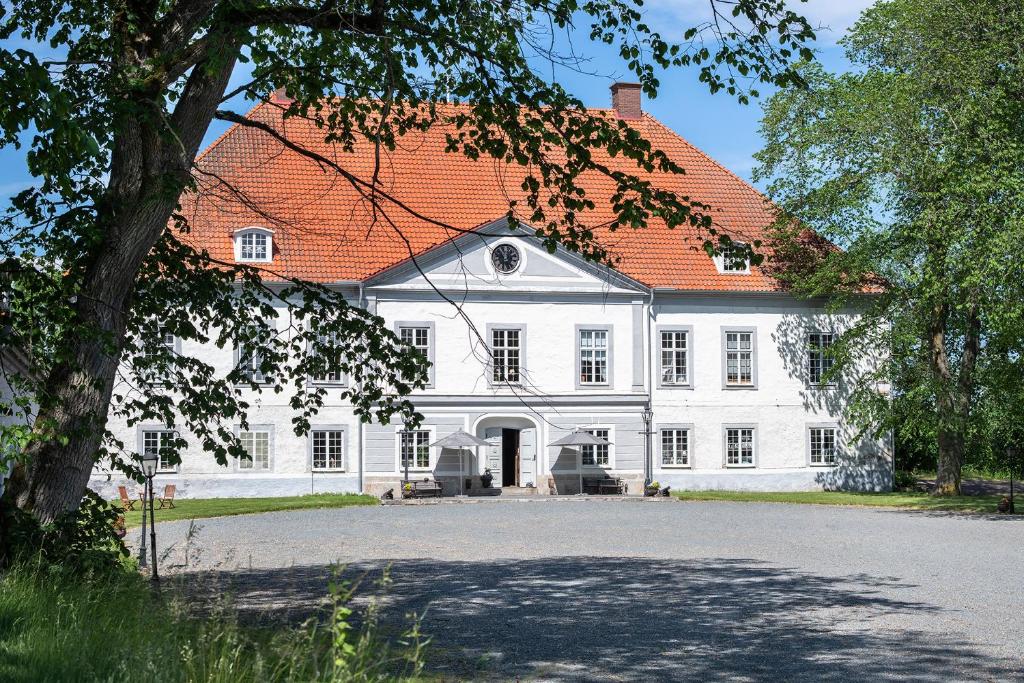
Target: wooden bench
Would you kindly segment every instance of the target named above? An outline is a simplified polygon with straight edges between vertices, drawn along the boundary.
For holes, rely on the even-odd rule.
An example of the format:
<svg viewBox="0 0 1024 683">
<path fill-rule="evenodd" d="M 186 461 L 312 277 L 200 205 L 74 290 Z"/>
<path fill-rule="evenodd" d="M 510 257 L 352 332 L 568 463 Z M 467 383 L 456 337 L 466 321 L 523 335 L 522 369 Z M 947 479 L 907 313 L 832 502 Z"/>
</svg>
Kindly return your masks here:
<svg viewBox="0 0 1024 683">
<path fill-rule="evenodd" d="M 408 498 L 441 497 L 442 493 L 442 487 L 440 483 L 436 481 L 428 479 L 409 481 L 409 489 L 403 483 L 403 497 Z"/>
<path fill-rule="evenodd" d="M 620 495 L 625 493 L 625 484 L 622 479 L 610 477 L 597 477 L 591 478 L 583 477 L 583 492 L 600 495 L 609 494 L 616 494 Z"/>
</svg>

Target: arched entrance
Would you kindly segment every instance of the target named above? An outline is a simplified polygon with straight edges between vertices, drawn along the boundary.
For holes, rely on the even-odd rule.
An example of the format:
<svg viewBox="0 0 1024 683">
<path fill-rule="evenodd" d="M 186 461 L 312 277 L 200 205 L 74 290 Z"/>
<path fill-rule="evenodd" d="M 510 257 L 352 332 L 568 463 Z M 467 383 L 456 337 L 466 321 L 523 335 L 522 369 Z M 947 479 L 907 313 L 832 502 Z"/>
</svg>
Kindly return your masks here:
<svg viewBox="0 0 1024 683">
<path fill-rule="evenodd" d="M 473 433 L 489 442 L 481 466 L 492 471 L 495 486 L 510 487 L 536 487 L 538 473 L 538 459 L 540 448 L 540 431 L 537 423 L 531 418 L 519 415 L 485 415 L 478 419 L 473 427 Z"/>
</svg>

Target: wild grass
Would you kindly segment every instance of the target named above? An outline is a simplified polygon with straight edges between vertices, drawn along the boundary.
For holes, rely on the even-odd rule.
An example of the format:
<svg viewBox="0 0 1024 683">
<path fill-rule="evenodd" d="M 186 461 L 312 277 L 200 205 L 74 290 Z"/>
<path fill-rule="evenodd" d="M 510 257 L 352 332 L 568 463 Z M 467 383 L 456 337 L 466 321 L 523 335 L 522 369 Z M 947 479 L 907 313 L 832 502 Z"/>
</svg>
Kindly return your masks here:
<svg viewBox="0 0 1024 683">
<path fill-rule="evenodd" d="M 925 510 L 959 512 L 996 512 L 996 506 L 1001 496 L 991 495 L 947 497 L 937 497 L 918 492 L 896 492 L 872 493 L 812 491 L 808 492 L 759 492 L 737 491 L 675 491 L 674 495 L 682 500 L 790 503 L 797 504 L 852 506 L 891 507 Z"/>
<path fill-rule="evenodd" d="M 248 514 L 277 511 L 319 508 L 336 508 L 363 505 L 376 505 L 380 503 L 376 497 L 363 494 L 317 494 L 291 497 L 185 499 L 176 499 L 174 508 L 155 509 L 154 516 L 157 522 Z M 141 511 L 137 505 L 136 510 L 127 512 L 125 516 L 126 526 L 131 527 L 141 525 Z M 156 489 L 158 497 L 162 489 L 157 485 Z M 112 501 L 116 505 L 120 505 L 120 501 Z"/>
<path fill-rule="evenodd" d="M 331 611 L 323 623 L 312 620 L 300 627 L 258 629 L 240 625 L 229 606 L 222 606 L 201 617 L 192 615 L 167 587 L 159 594 L 134 572 L 114 572 L 100 577 L 82 578 L 59 568 L 19 565 L 0 576 L 0 680 L 12 683 L 43 681 L 123 681 L 242 683 L 253 681 L 369 681 L 417 680 L 421 677 L 423 645 L 416 623 L 394 644 L 378 638 L 374 608 L 364 615 L 358 628 L 352 626 L 353 612 L 349 604 L 354 587 L 338 579 L 330 585 Z"/>
</svg>

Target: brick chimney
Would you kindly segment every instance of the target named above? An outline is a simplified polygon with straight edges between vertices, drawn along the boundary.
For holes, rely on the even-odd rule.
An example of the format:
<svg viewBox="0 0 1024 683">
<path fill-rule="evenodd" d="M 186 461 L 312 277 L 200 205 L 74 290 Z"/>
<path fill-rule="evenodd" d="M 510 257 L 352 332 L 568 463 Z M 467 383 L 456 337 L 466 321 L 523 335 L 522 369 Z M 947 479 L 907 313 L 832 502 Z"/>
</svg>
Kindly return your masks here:
<svg viewBox="0 0 1024 683">
<path fill-rule="evenodd" d="M 292 98 L 288 95 L 284 86 L 280 86 L 275 89 L 271 95 L 270 101 L 275 104 L 286 107 L 292 104 Z"/>
<path fill-rule="evenodd" d="M 618 117 L 622 119 L 640 119 L 642 114 L 641 97 L 641 85 L 638 83 L 617 82 L 611 85 L 612 103 L 614 109 Z"/>
</svg>

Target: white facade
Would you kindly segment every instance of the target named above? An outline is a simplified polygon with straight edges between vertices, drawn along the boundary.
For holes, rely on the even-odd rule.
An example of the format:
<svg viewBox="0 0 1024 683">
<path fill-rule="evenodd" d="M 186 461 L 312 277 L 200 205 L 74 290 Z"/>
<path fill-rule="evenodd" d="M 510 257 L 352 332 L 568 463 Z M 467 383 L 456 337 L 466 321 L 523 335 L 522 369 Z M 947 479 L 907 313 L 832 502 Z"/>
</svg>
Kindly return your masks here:
<svg viewBox="0 0 1024 683">
<path fill-rule="evenodd" d="M 344 286 L 351 299 L 381 316 L 394 328 L 424 329 L 433 366 L 430 386 L 412 398 L 425 418 L 420 439 L 430 443 L 460 428 L 492 442 L 477 455 L 433 448 L 413 459 L 412 477 L 432 476 L 442 481 L 448 494 L 457 491 L 460 468 L 473 488 L 486 467 L 495 472 L 495 485 L 535 485 L 540 493 L 576 493 L 580 476 L 610 474 L 627 480 L 630 492 L 639 492 L 646 476 L 677 489 L 711 488 L 778 490 L 837 488 L 883 490 L 891 487 L 891 447 L 884 441 L 857 439 L 842 419 L 844 386 L 818 387 L 809 382 L 809 334 L 839 331 L 856 314 L 830 315 L 814 304 L 785 295 L 652 290 L 609 269 L 595 266 L 567 253 L 548 254 L 535 239 L 495 224 L 417 259 L 429 282 L 412 263 L 401 264 L 366 282 Z M 198 497 L 283 495 L 330 491 L 396 491 L 403 476 L 401 426 L 359 423 L 348 404 L 330 400 L 311 424 L 321 435 L 294 435 L 286 393 L 253 395 L 249 420 L 267 469 L 223 467 L 192 444 L 176 470 L 158 476 L 165 483 L 178 483 L 180 494 Z M 518 384 L 494 383 L 491 346 L 498 331 L 511 330 L 520 363 Z M 612 444 L 604 454 L 547 445 L 576 428 L 600 429 Z M 685 347 L 677 384 L 663 381 L 662 334 L 677 333 L 671 343 Z M 114 437 L 141 450 L 145 433 L 163 426 L 110 423 Z M 185 342 L 182 354 L 199 354 L 227 374 L 235 361 L 231 349 L 194 348 Z M 493 250 L 501 244 L 513 245 L 518 256 L 513 273 L 496 272 Z M 580 357 L 594 349 L 607 355 L 607 374 L 580 381 L 589 366 Z M 727 380 L 727 339 L 734 341 L 733 366 L 741 387 Z M 653 412 L 648 450 L 643 413 L 649 405 Z M 320 459 L 331 471 L 313 471 L 314 444 Z M 98 473 L 93 486 L 103 488 L 118 483 Z M 434 286 L 459 303 L 458 309 L 435 293 Z"/>
</svg>

